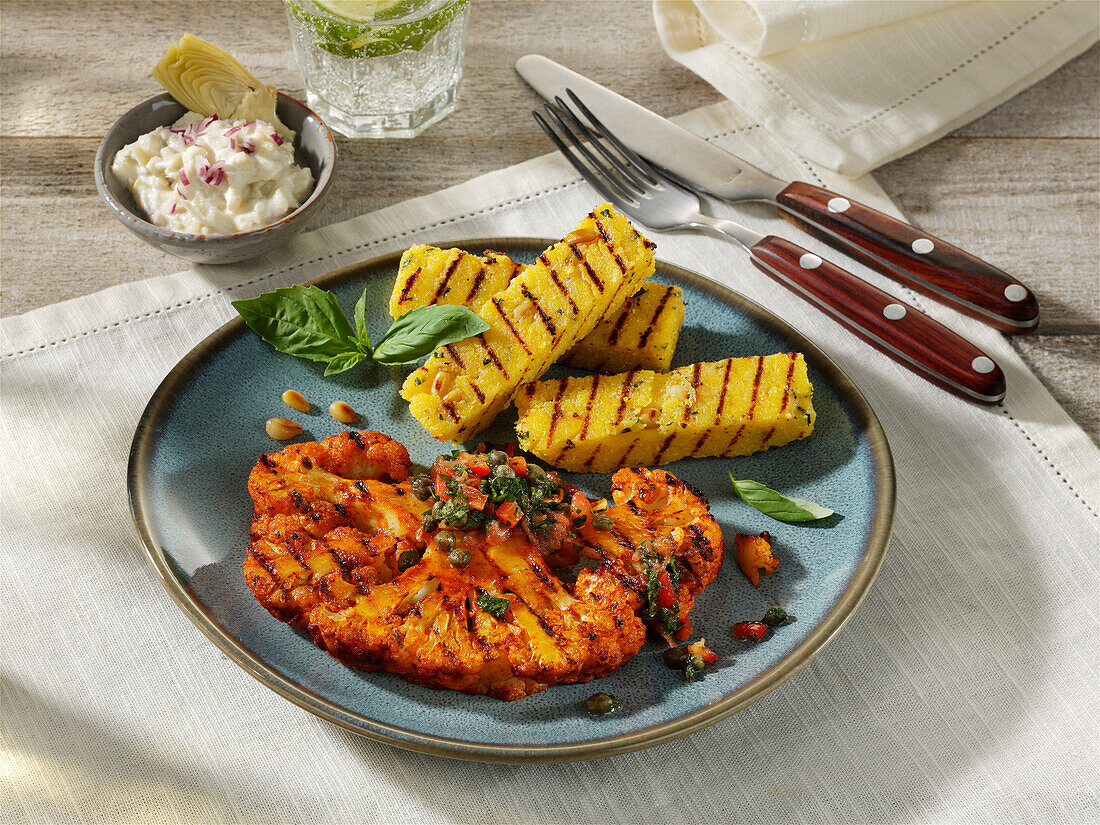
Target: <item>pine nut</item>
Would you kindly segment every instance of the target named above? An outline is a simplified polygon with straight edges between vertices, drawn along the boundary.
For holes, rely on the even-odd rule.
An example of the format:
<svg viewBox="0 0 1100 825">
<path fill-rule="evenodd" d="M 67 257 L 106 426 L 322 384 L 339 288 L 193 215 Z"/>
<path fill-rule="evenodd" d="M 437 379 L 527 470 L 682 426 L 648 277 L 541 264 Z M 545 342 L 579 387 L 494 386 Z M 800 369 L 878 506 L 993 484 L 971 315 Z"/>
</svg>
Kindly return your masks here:
<svg viewBox="0 0 1100 825">
<path fill-rule="evenodd" d="M 272 418 L 266 421 L 265 427 L 267 434 L 271 437 L 277 440 L 287 440 L 295 437 L 302 433 L 303 429 L 302 425 L 290 420 L 283 418 Z"/>
<path fill-rule="evenodd" d="M 342 401 L 335 401 L 329 407 L 329 413 L 335 419 L 343 423 L 350 424 L 355 423 L 358 419 L 358 415 L 350 405 Z"/>
<path fill-rule="evenodd" d="M 563 243 L 570 245 L 580 243 L 588 243 L 596 240 L 601 237 L 599 233 L 594 227 L 578 228 L 563 238 Z"/>
<path fill-rule="evenodd" d="M 281 397 L 283 402 L 294 409 L 303 412 L 308 412 L 311 406 L 308 400 L 300 393 L 295 390 L 286 390 Z"/>
<path fill-rule="evenodd" d="M 436 376 L 432 383 L 431 390 L 433 394 L 439 397 L 444 397 L 452 390 L 454 381 L 454 374 L 446 371 L 440 371 Z"/>
<path fill-rule="evenodd" d="M 516 321 L 522 321 L 533 313 L 535 306 L 534 302 L 530 299 L 524 299 L 524 301 L 517 305 L 512 314 L 512 319 Z"/>
</svg>

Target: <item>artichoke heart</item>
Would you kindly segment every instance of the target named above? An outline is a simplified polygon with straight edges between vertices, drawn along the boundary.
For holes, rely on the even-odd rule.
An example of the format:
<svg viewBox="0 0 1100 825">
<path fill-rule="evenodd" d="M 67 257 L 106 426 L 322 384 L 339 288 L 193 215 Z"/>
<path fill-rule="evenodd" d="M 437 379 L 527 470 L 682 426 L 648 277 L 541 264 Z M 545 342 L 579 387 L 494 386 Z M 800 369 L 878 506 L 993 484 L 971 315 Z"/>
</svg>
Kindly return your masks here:
<svg viewBox="0 0 1100 825">
<path fill-rule="evenodd" d="M 295 133 L 281 122 L 276 113 L 277 92 L 274 87 L 263 84 L 226 51 L 202 39 L 186 33 L 175 43 L 170 46 L 153 70 L 153 76 L 177 101 L 188 109 L 204 116 L 216 115 L 227 120 L 260 120 L 268 122 L 285 138 L 293 140 Z"/>
</svg>

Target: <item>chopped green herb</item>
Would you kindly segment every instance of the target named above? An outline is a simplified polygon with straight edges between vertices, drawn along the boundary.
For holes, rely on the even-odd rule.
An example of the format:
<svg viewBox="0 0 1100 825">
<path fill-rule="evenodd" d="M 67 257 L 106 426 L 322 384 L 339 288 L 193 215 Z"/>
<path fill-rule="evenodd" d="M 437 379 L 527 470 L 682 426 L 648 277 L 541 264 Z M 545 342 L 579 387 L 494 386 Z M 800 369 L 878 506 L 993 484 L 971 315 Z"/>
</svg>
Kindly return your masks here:
<svg viewBox="0 0 1100 825">
<path fill-rule="evenodd" d="M 498 619 L 502 619 L 507 611 L 511 606 L 511 600 L 501 597 L 494 597 L 486 595 L 477 596 L 476 602 L 483 610 Z"/>
</svg>

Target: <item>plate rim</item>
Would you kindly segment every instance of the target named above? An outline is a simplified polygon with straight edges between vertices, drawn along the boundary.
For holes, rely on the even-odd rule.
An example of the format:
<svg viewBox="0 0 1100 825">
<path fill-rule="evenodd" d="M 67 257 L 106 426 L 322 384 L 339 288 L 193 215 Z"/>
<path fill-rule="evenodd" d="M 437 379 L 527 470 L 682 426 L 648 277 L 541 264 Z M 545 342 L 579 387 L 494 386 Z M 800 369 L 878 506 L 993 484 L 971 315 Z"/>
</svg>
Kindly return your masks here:
<svg viewBox="0 0 1100 825">
<path fill-rule="evenodd" d="M 895 468 L 886 435 L 870 404 L 855 384 L 825 352 L 785 320 L 738 292 L 692 270 L 658 258 L 657 268 L 733 303 L 755 321 L 792 340 L 824 370 L 839 396 L 849 404 L 870 445 L 877 482 L 878 503 L 862 560 L 833 607 L 809 636 L 764 673 L 716 702 L 679 717 L 635 732 L 570 744 L 504 745 L 471 742 L 412 731 L 351 712 L 286 678 L 237 643 L 202 608 L 177 577 L 165 551 L 158 546 L 145 518 L 144 488 L 156 436 L 155 421 L 174 398 L 174 392 L 219 345 L 248 329 L 240 317 L 233 318 L 201 340 L 174 366 L 155 389 L 136 425 L 127 466 L 127 493 L 134 527 L 158 579 L 184 613 L 224 654 L 267 687 L 302 708 L 353 733 L 406 750 L 471 761 L 498 763 L 555 763 L 609 757 L 661 744 L 705 728 L 763 698 L 808 664 L 839 632 L 863 602 L 882 564 L 892 533 L 896 493 Z M 302 282 L 324 288 L 398 264 L 403 251 L 395 251 L 352 262 Z M 486 249 L 523 249 L 537 254 L 556 241 L 542 237 L 496 236 L 443 241 L 435 245 L 479 253 Z"/>
</svg>

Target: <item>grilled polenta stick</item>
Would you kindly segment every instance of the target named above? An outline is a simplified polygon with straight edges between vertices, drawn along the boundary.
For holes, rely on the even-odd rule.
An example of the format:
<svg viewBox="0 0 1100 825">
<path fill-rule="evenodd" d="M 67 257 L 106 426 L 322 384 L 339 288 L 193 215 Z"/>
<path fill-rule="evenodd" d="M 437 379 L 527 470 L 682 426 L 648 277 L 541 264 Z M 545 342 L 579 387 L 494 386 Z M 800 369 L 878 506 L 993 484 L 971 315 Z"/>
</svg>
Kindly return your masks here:
<svg viewBox="0 0 1100 825">
<path fill-rule="evenodd" d="M 645 370 L 610 376 L 597 375 L 537 382 L 526 385 L 515 398 L 519 414 L 516 433 L 521 447 L 554 466 L 575 472 L 608 472 L 624 466 L 665 464 L 686 457 L 746 455 L 809 436 L 816 416 L 805 359 L 800 353 L 783 353 L 684 366 L 664 375 Z"/>
<path fill-rule="evenodd" d="M 584 369 L 616 372 L 634 369 L 650 369 L 665 372 L 669 369 L 685 314 L 682 291 L 675 287 L 648 282 L 621 305 L 617 312 L 604 316 L 594 329 L 560 359 L 560 363 Z M 414 309 L 431 304 L 463 304 L 479 315 L 487 300 L 505 288 L 525 267 L 503 254 L 489 251 L 479 256 L 457 249 L 444 249 L 418 244 L 406 250 L 402 257 L 390 304 L 390 315 L 396 318 Z"/>
<path fill-rule="evenodd" d="M 677 287 L 648 282 L 625 302 L 617 313 L 607 316 L 563 357 L 559 363 L 596 372 L 646 369 L 667 372 L 670 367 L 685 314 L 682 290 Z"/>
<path fill-rule="evenodd" d="M 533 381 L 592 329 L 606 313 L 614 313 L 653 271 L 653 245 L 607 203 L 585 217 L 568 237 L 540 254 L 538 261 L 513 278 L 507 287 L 484 302 L 478 313 L 490 327 L 480 335 L 438 349 L 406 379 L 401 391 L 412 412 L 430 434 L 444 441 L 463 441 L 485 428 L 510 402 L 521 385 Z"/>
</svg>

